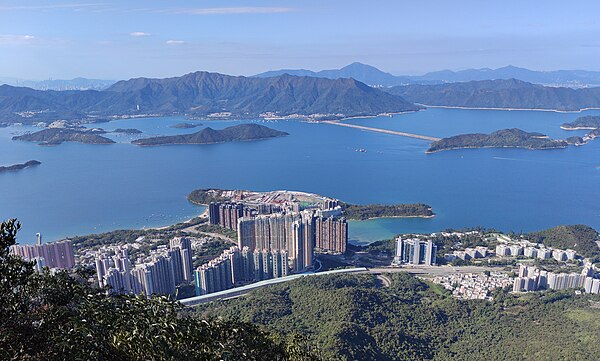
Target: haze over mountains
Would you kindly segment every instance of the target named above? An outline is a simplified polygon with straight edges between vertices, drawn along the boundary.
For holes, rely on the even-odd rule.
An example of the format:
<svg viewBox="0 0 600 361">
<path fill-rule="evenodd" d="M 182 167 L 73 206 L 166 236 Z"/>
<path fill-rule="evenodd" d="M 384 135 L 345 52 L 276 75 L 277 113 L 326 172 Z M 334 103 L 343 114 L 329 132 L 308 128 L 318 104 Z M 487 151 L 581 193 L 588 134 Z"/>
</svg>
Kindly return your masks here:
<svg viewBox="0 0 600 361">
<path fill-rule="evenodd" d="M 570 111 L 577 111 L 588 108 L 600 108 L 600 88 L 586 88 L 576 89 L 564 87 L 549 87 L 513 79 L 506 80 L 489 80 L 430 85 L 413 85 L 399 86 L 386 89 L 390 93 L 401 96 L 409 101 L 430 106 L 441 106 L 475 108 L 539 109 Z"/>
<path fill-rule="evenodd" d="M 257 77 L 267 77 L 285 74 L 304 76 L 322 77 L 332 79 L 350 77 L 372 86 L 382 86 L 386 87 L 411 84 L 432 84 L 481 80 L 509 79 L 513 78 L 532 83 L 554 86 L 566 86 L 573 87 L 596 86 L 600 85 L 600 72 L 596 71 L 574 70 L 536 71 L 512 66 L 508 66 L 496 69 L 483 68 L 458 71 L 444 70 L 427 73 L 419 76 L 399 75 L 393 75 L 366 64 L 356 62 L 340 69 L 324 70 L 316 72 L 302 69 L 286 69 L 271 71 L 255 75 Z"/>
<path fill-rule="evenodd" d="M 356 63 L 337 71 L 328 71 L 311 74 L 301 71 L 294 75 L 282 74 L 269 77 L 253 77 L 233 76 L 198 71 L 181 76 L 163 79 L 141 78 L 120 81 L 101 91 L 92 90 L 44 91 L 0 84 L 0 124 L 50 122 L 57 120 L 82 120 L 88 122 L 109 120 L 113 117 L 159 115 L 184 115 L 198 118 L 247 119 L 307 116 L 315 120 L 374 115 L 419 110 L 420 105 L 485 108 L 547 109 L 576 111 L 587 108 L 600 108 L 600 88 L 549 87 L 512 78 L 448 83 L 439 81 L 425 84 L 408 84 L 397 86 L 374 87 L 352 77 L 379 83 L 391 84 L 400 78 L 365 65 Z M 455 80 L 464 74 L 474 77 L 478 74 L 503 74 L 509 76 L 516 72 L 523 75 L 540 76 L 544 73 L 509 67 L 491 71 L 469 71 L 465 73 L 443 73 Z M 325 78 L 338 76 L 345 78 Z"/>
<path fill-rule="evenodd" d="M 59 91 L 68 90 L 104 90 L 116 82 L 113 80 L 89 79 L 80 77 L 68 80 L 56 79 L 51 79 L 38 81 L 4 77 L 0 77 L 0 84 L 22 87 L 26 87 L 39 90 L 55 90 Z"/>
</svg>

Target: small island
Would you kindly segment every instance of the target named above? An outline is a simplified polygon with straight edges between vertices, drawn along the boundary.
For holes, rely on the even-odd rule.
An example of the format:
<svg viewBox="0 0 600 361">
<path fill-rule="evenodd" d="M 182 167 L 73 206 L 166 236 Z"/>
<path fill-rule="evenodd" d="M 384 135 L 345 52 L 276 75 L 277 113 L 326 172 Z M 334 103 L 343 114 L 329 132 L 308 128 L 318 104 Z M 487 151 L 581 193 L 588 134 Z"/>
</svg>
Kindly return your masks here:
<svg viewBox="0 0 600 361">
<path fill-rule="evenodd" d="M 566 130 L 594 130 L 600 128 L 600 116 L 584 116 L 576 119 L 575 121 L 561 125 L 561 129 Z"/>
<path fill-rule="evenodd" d="M 126 129 L 122 128 L 118 128 L 112 131 L 113 133 L 130 134 L 140 134 L 143 132 L 137 129 L 131 128 L 128 128 Z"/>
<path fill-rule="evenodd" d="M 534 150 L 551 149 L 560 149 L 568 147 L 568 142 L 564 140 L 554 140 L 549 138 L 544 134 L 533 132 L 527 132 L 516 128 L 511 129 L 506 129 L 497 131 L 490 134 L 482 134 L 480 133 L 459 135 L 439 140 L 432 143 L 426 153 L 432 153 L 446 150 L 450 150 L 472 148 L 521 148 Z"/>
<path fill-rule="evenodd" d="M 41 164 L 42 163 L 36 160 L 31 160 L 27 162 L 20 164 L 16 164 L 9 166 L 0 166 L 0 173 L 7 172 L 13 172 L 17 171 L 31 167 L 33 167 Z"/>
<path fill-rule="evenodd" d="M 176 144 L 211 144 L 238 141 L 245 141 L 258 140 L 286 136 L 290 134 L 276 130 L 257 124 L 241 124 L 234 126 L 228 127 L 222 130 L 216 130 L 208 127 L 195 133 L 189 134 L 155 137 L 135 140 L 131 143 L 142 146 L 152 146 Z"/>
<path fill-rule="evenodd" d="M 64 142 L 77 142 L 85 144 L 111 144 L 116 143 L 112 140 L 96 133 L 103 133 L 103 131 L 86 130 L 63 128 L 50 128 L 35 132 L 13 137 L 12 140 L 18 140 L 34 142 L 39 142 L 40 145 L 58 145 Z"/>
<path fill-rule="evenodd" d="M 189 129 L 199 127 L 204 125 L 201 123 L 179 123 L 170 126 L 171 128 L 180 129 Z"/>
<path fill-rule="evenodd" d="M 301 209 L 315 207 L 320 204 L 336 204 L 340 206 L 343 216 L 350 220 L 364 220 L 380 218 L 410 218 L 414 217 L 425 218 L 431 218 L 435 216 L 431 206 L 422 203 L 412 204 L 397 204 L 387 205 L 379 204 L 359 205 L 346 203 L 335 199 L 326 197 L 311 193 L 288 191 L 257 192 L 242 190 L 198 189 L 191 192 L 188 196 L 188 200 L 192 203 L 199 205 L 207 205 L 213 202 L 236 202 L 250 204 L 271 204 L 276 206 L 289 202 L 295 202 L 299 204 Z"/>
</svg>

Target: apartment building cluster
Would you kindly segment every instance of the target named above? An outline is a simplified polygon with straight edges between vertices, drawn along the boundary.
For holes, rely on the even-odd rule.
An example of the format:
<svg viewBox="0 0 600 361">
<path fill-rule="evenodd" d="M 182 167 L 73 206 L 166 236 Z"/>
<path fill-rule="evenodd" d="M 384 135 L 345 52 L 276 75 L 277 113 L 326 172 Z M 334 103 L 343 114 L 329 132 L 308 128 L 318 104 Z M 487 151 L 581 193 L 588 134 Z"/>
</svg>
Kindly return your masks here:
<svg viewBox="0 0 600 361">
<path fill-rule="evenodd" d="M 432 279 L 433 282 L 440 284 L 451 292 L 454 297 L 462 299 L 477 299 L 492 300 L 491 291 L 497 288 L 503 288 L 512 284 L 514 280 L 505 272 L 491 272 L 488 274 L 482 272 L 480 273 L 456 273 L 437 276 Z"/>
<path fill-rule="evenodd" d="M 10 253 L 16 255 L 20 256 L 24 259 L 30 261 L 36 261 L 36 269 L 39 271 L 46 267 L 53 269 L 70 269 L 74 267 L 75 263 L 72 243 L 70 240 L 66 240 L 50 243 L 42 243 L 41 239 L 41 235 L 38 234 L 38 243 L 34 245 L 14 245 L 10 247 Z"/>
<path fill-rule="evenodd" d="M 278 213 L 247 218 L 240 219 L 238 226 L 238 246 L 241 250 L 245 247 L 252 251 L 273 251 L 278 252 L 283 250 L 287 251 L 289 262 L 289 266 L 292 272 L 301 272 L 305 271 L 312 266 L 313 260 L 316 230 L 315 227 L 315 220 L 311 211 L 307 211 L 295 213 Z"/>
<path fill-rule="evenodd" d="M 292 223 L 301 218 L 300 230 L 305 229 L 303 236 L 309 238 L 311 244 L 307 244 L 303 249 L 313 249 L 320 252 L 344 253 L 346 251 L 348 236 L 346 219 L 342 217 L 342 209 L 339 205 L 337 200 L 325 199 L 316 206 L 302 210 L 299 202 L 289 202 L 284 204 L 258 203 L 250 205 L 243 203 L 228 202 L 222 203 L 214 202 L 209 205 L 209 223 L 238 231 L 239 248 L 247 246 L 251 249 L 287 249 L 292 257 L 295 249 L 289 249 L 284 246 L 292 235 L 290 228 Z M 287 227 L 287 233 L 285 236 L 283 227 Z M 271 239 L 274 245 L 270 245 Z"/>
<path fill-rule="evenodd" d="M 392 265 L 410 264 L 413 265 L 436 265 L 436 260 L 437 245 L 430 239 L 415 238 L 403 239 L 401 236 L 396 239 L 395 250 L 395 256 Z"/>
<path fill-rule="evenodd" d="M 218 202 L 213 202 L 209 204 L 209 223 L 233 230 L 237 230 L 238 220 L 243 217 L 249 217 L 253 215 L 255 210 L 248 207 L 241 203 L 229 202 L 220 203 Z"/>
<path fill-rule="evenodd" d="M 191 283 L 193 279 L 192 266 L 192 251 L 190 238 L 182 237 L 176 237 L 170 240 L 169 246 L 160 246 L 157 250 L 153 251 L 145 262 L 132 266 L 129 256 L 127 246 L 116 246 L 112 255 L 104 252 L 97 255 L 96 266 L 98 282 L 101 287 L 109 287 L 109 292 L 113 293 L 152 294 L 173 294 L 179 284 Z"/>
<path fill-rule="evenodd" d="M 503 243 L 497 244 L 495 248 L 495 255 L 498 257 L 509 257 L 536 258 L 541 260 L 552 259 L 563 262 L 575 260 L 576 256 L 575 250 L 564 250 L 551 248 L 525 240 L 514 241 L 505 235 L 501 237 L 496 238 Z M 494 251 L 479 245 L 478 247 L 465 248 L 464 250 L 455 250 L 453 253 L 444 255 L 445 260 L 450 262 L 456 259 L 468 260 L 475 259 L 486 258 L 494 255 Z"/>
<path fill-rule="evenodd" d="M 580 273 L 555 273 L 542 270 L 534 266 L 530 266 L 520 265 L 518 277 L 515 277 L 513 284 L 513 292 L 526 292 L 547 289 L 560 290 L 576 288 L 583 288 L 586 293 L 600 294 L 600 279 L 592 266 L 587 264 Z"/>
<path fill-rule="evenodd" d="M 495 250 L 497 256 L 508 256 L 515 257 L 522 256 L 528 258 L 535 258 L 543 260 L 546 259 L 554 259 L 558 261 L 565 261 L 574 260 L 576 256 L 576 252 L 573 250 L 566 250 L 547 248 L 524 240 L 525 244 L 498 244 Z"/>
<path fill-rule="evenodd" d="M 478 259 L 488 257 L 489 251 L 487 247 L 479 246 L 471 248 L 466 248 L 463 250 L 457 250 L 450 254 L 445 254 L 444 257 L 446 261 L 450 262 L 456 259 L 468 260 L 473 259 Z"/>
<path fill-rule="evenodd" d="M 288 255 L 286 250 L 256 250 L 252 251 L 247 247 L 241 248 L 234 246 L 224 252 L 217 258 L 197 268 L 194 272 L 196 295 L 202 295 L 220 291 L 245 284 L 275 278 L 283 277 L 288 275 Z"/>
</svg>

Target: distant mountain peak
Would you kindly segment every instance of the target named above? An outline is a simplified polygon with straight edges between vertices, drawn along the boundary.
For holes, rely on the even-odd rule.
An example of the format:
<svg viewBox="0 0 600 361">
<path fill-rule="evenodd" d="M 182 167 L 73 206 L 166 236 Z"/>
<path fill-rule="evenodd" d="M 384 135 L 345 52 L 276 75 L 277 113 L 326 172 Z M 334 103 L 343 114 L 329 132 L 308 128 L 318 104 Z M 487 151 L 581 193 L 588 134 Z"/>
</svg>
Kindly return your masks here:
<svg viewBox="0 0 600 361">
<path fill-rule="evenodd" d="M 152 114 L 170 115 L 177 114 L 199 117 L 243 119 L 254 119 L 263 117 L 302 116 L 338 117 L 369 115 L 417 110 L 419 107 L 401 98 L 371 87 L 355 79 L 329 79 L 285 74 L 266 78 L 235 76 L 199 71 L 181 76 L 161 79 L 137 78 L 117 82 L 106 91 L 88 92 L 47 92 L 24 88 L 0 87 L 0 117 L 13 122 L 38 122 L 56 118 L 71 120 L 101 117 Z M 18 113 L 36 111 L 33 117 L 24 118 Z"/>
</svg>

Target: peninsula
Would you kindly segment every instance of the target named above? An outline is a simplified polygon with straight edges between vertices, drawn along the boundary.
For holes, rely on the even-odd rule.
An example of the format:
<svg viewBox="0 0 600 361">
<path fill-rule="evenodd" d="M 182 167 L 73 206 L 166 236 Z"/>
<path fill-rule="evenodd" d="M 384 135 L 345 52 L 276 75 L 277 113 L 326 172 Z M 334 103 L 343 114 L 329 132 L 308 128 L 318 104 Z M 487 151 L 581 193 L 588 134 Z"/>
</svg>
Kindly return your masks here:
<svg viewBox="0 0 600 361">
<path fill-rule="evenodd" d="M 320 204 L 327 202 L 330 204 L 338 204 L 343 216 L 351 220 L 363 220 L 379 218 L 408 218 L 413 217 L 430 218 L 435 216 L 430 205 L 422 204 L 405 204 L 383 205 L 379 204 L 361 205 L 346 203 L 333 198 L 330 198 L 311 193 L 292 191 L 281 191 L 259 192 L 240 190 L 198 189 L 191 192 L 188 196 L 188 200 L 192 203 L 200 205 L 207 205 L 213 202 L 239 202 L 256 205 L 261 204 L 268 204 L 275 206 L 290 202 L 298 204 L 300 209 L 305 209 L 313 208 Z"/>
<path fill-rule="evenodd" d="M 222 130 L 216 130 L 208 127 L 195 133 L 189 134 L 155 137 L 135 140 L 131 143 L 142 146 L 151 146 L 175 144 L 211 144 L 238 141 L 245 141 L 258 140 L 286 136 L 290 134 L 256 124 L 241 124 L 232 127 L 228 127 Z"/>
<path fill-rule="evenodd" d="M 0 173 L 7 172 L 12 172 L 21 170 L 27 168 L 39 165 L 42 163 L 36 160 L 30 160 L 30 161 L 20 164 L 16 164 L 9 166 L 0 166 Z"/>
<path fill-rule="evenodd" d="M 91 130 L 86 130 L 63 128 L 50 128 L 35 132 L 13 137 L 12 140 L 20 140 L 34 142 L 39 142 L 40 145 L 58 145 L 64 142 L 77 142 L 87 144 L 109 144 L 116 143 L 112 140 L 102 136 Z"/>
<path fill-rule="evenodd" d="M 364 220 L 382 218 L 410 218 L 414 217 L 423 218 L 431 218 L 435 216 L 431 206 L 422 203 L 412 204 L 395 204 L 391 205 L 377 204 L 359 205 L 342 203 L 342 207 L 346 218 L 354 220 Z"/>
<path fill-rule="evenodd" d="M 476 134 L 465 134 L 444 138 L 438 141 L 432 143 L 426 153 L 432 153 L 446 150 L 450 150 L 470 148 L 522 148 L 534 150 L 567 148 L 568 142 L 564 140 L 554 140 L 549 138 L 544 134 L 533 132 L 526 132 L 517 128 L 500 130 L 489 134 L 474 133 Z"/>
</svg>

